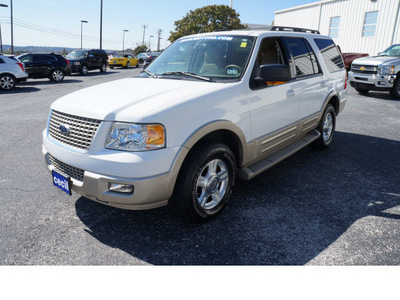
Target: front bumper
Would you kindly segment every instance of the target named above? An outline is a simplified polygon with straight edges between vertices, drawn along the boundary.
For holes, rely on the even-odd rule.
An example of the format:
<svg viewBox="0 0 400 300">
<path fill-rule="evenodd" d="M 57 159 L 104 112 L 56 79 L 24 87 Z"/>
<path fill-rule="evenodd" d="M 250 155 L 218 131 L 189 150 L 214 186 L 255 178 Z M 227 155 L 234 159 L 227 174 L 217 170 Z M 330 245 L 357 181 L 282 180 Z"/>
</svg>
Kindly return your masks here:
<svg viewBox="0 0 400 300">
<path fill-rule="evenodd" d="M 43 136 L 44 140 L 42 151 L 48 171 L 57 170 L 62 173 L 69 175 L 58 167 L 55 167 L 50 160 L 50 155 L 58 161 L 65 165 L 68 170 L 74 169 L 83 170 L 83 175 L 82 179 L 77 179 L 70 175 L 72 183 L 71 189 L 75 192 L 91 200 L 114 207 L 133 210 L 142 210 L 155 208 L 167 205 L 169 199 L 172 195 L 177 175 L 174 170 L 173 166 L 179 153 L 186 151 L 186 148 L 177 149 L 177 148 L 168 149 L 163 153 L 155 151 L 149 151 L 150 159 L 146 161 L 143 156 L 136 158 L 129 162 L 125 158 L 127 157 L 127 153 L 119 151 L 114 155 L 91 155 L 87 153 L 75 153 L 55 144 L 48 140 L 47 136 L 44 131 Z M 128 194 L 110 191 L 109 186 L 110 183 L 115 183 L 135 186 L 132 194 Z M 168 160 L 169 168 L 165 168 L 160 167 L 158 172 L 155 171 L 155 165 L 160 165 Z"/>
<path fill-rule="evenodd" d="M 391 90 L 396 79 L 396 75 L 390 75 L 370 74 L 366 74 L 350 72 L 348 74 L 348 79 L 352 87 L 359 88 L 367 88 L 371 90 Z"/>
</svg>

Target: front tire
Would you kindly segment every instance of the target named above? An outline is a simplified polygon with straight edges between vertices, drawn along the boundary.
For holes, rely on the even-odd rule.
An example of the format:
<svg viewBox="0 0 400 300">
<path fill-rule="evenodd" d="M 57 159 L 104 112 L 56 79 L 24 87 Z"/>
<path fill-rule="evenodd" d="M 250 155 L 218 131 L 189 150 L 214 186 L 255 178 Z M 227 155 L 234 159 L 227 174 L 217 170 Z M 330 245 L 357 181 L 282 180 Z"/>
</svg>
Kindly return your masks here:
<svg viewBox="0 0 400 300">
<path fill-rule="evenodd" d="M 88 74 L 88 69 L 86 65 L 82 65 L 82 67 L 80 73 L 80 74 L 85 76 L 86 75 Z"/>
<path fill-rule="evenodd" d="M 398 78 L 395 82 L 390 92 L 391 96 L 396 99 L 400 99 L 400 78 Z"/>
<path fill-rule="evenodd" d="M 198 147 L 191 152 L 185 162 L 179 175 L 173 196 L 168 203 L 173 212 L 183 216 L 187 221 L 197 223 L 203 223 L 217 216 L 225 206 L 230 196 L 235 181 L 236 171 L 236 164 L 234 156 L 231 150 L 223 144 L 209 144 L 202 147 Z"/>
<path fill-rule="evenodd" d="M 311 144 L 311 147 L 316 150 L 324 150 L 328 148 L 332 142 L 335 130 L 336 120 L 336 112 L 334 108 L 331 104 L 328 104 L 328 105 L 325 110 L 321 120 L 317 128 L 317 130 L 321 133 L 320 137 Z"/>
<path fill-rule="evenodd" d="M 365 94 L 369 92 L 369 89 L 365 89 L 355 88 L 356 91 L 360 94 Z"/>
<path fill-rule="evenodd" d="M 7 74 L 5 74 L 0 76 L 0 89 L 3 90 L 11 90 L 15 87 L 16 83 L 16 80 L 14 76 Z"/>
</svg>

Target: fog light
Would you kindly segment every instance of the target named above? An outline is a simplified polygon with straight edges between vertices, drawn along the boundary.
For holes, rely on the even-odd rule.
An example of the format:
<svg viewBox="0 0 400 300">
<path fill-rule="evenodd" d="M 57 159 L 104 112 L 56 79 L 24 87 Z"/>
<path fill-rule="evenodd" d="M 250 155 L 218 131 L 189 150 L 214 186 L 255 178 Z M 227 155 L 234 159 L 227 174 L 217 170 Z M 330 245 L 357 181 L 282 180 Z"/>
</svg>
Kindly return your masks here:
<svg viewBox="0 0 400 300">
<path fill-rule="evenodd" d="M 132 194 L 134 190 L 134 186 L 132 185 L 123 184 L 115 183 L 109 183 L 108 186 L 109 191 L 115 192 L 119 193 Z"/>
</svg>

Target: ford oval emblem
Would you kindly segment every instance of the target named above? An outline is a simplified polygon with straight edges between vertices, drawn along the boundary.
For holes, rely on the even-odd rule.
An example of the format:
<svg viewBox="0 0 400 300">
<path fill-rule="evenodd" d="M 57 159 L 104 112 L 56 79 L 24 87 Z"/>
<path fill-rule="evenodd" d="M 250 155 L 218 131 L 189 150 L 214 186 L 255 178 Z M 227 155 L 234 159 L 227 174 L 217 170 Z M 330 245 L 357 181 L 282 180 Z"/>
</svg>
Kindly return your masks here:
<svg viewBox="0 0 400 300">
<path fill-rule="evenodd" d="M 67 125 L 60 125 L 59 128 L 60 132 L 66 135 L 69 134 L 70 130 L 70 127 Z"/>
</svg>

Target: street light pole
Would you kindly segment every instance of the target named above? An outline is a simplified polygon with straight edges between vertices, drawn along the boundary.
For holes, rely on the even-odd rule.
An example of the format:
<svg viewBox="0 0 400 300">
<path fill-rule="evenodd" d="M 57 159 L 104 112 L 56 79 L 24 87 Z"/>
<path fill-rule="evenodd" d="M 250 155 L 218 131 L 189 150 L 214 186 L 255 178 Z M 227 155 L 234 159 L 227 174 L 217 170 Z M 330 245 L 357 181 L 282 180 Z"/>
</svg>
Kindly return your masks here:
<svg viewBox="0 0 400 300">
<path fill-rule="evenodd" d="M 12 0 L 10 0 L 11 17 L 11 54 L 13 54 L 13 11 L 12 4 L 13 4 Z"/>
<path fill-rule="evenodd" d="M 150 34 L 149 43 L 149 49 L 151 52 L 151 38 L 155 36 L 151 35 Z"/>
<path fill-rule="evenodd" d="M 1 29 L 1 22 L 0 25 L 0 42 L 1 48 L 0 53 L 3 53 L 3 46 L 2 42 Z M 8 5 L 2 4 L 0 4 L 0 7 L 8 7 Z"/>
<path fill-rule="evenodd" d="M 145 45 L 144 41 L 145 39 L 145 29 L 146 29 L 148 25 L 142 25 L 143 31 L 143 38 L 142 45 Z"/>
<path fill-rule="evenodd" d="M 100 16 L 100 49 L 102 49 L 102 22 L 103 6 L 103 0 L 101 0 Z"/>
<path fill-rule="evenodd" d="M 85 20 L 81 20 L 81 50 L 82 48 L 82 27 L 83 23 L 87 23 L 89 22 Z"/>
<path fill-rule="evenodd" d="M 124 53 L 124 40 L 125 32 L 129 32 L 129 30 L 123 30 L 123 55 Z"/>
</svg>

